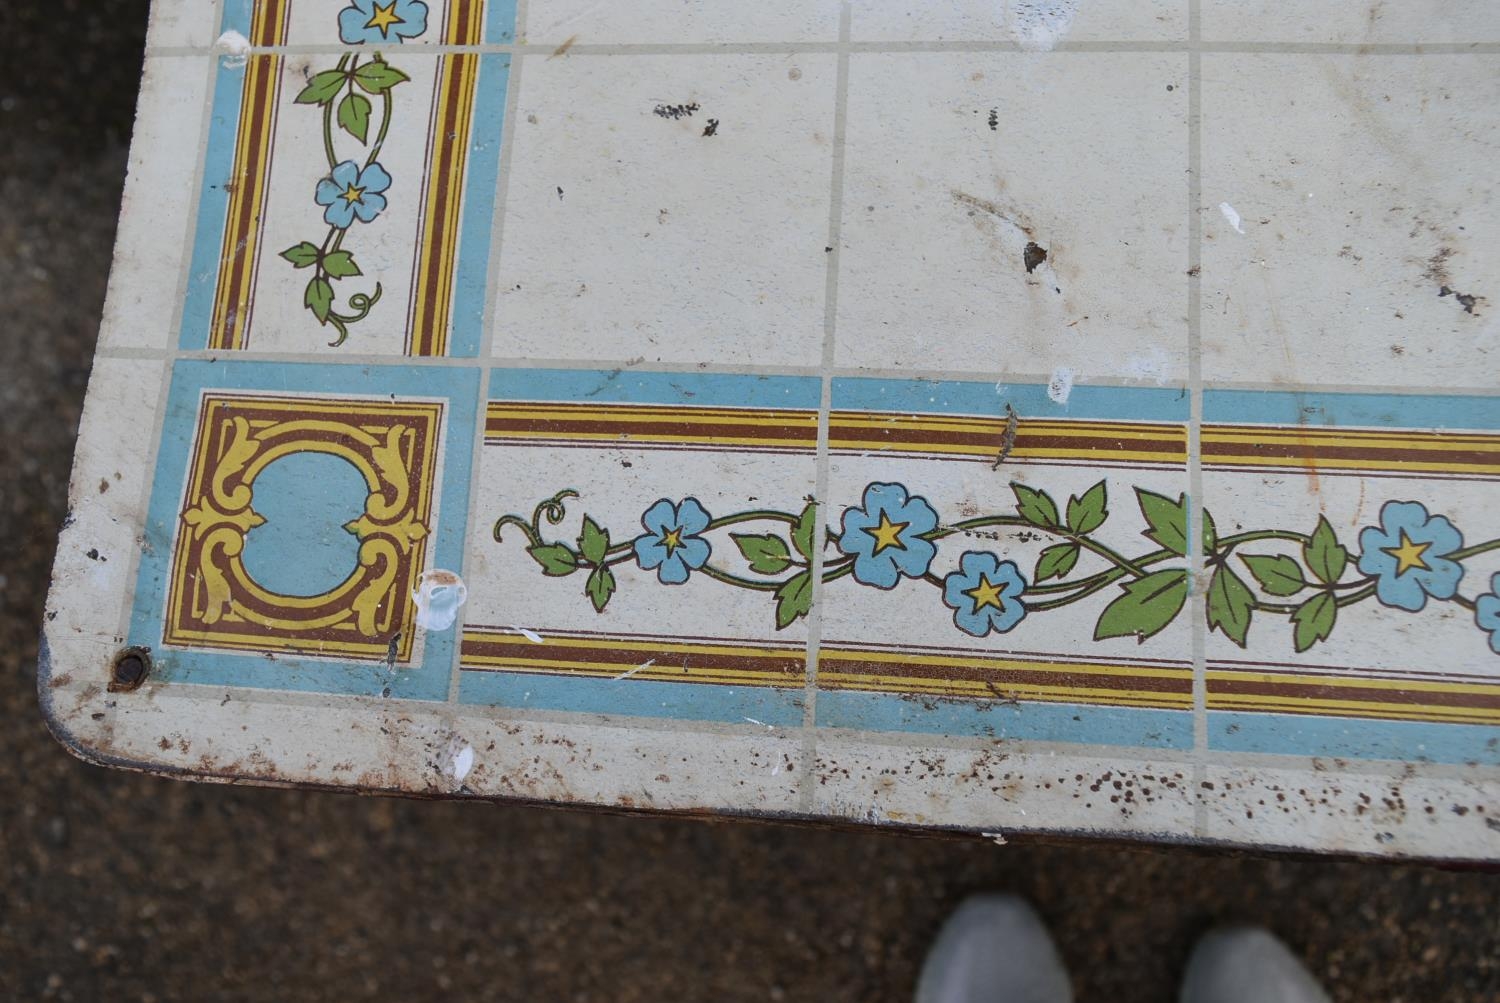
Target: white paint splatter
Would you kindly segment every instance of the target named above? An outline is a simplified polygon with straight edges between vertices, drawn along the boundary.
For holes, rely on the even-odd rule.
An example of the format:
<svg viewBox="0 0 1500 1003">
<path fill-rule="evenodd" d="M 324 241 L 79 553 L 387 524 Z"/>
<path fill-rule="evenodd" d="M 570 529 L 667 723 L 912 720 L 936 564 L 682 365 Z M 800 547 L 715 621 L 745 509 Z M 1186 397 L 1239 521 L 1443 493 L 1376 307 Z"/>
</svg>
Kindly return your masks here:
<svg viewBox="0 0 1500 1003">
<path fill-rule="evenodd" d="M 1246 233 L 1242 226 L 1242 220 L 1240 215 L 1233 206 L 1226 202 L 1221 202 L 1218 207 L 1221 213 L 1235 231 L 1241 234 Z"/>
<path fill-rule="evenodd" d="M 1069 33 L 1081 0 L 1007 0 L 1006 11 L 1010 34 L 1023 51 L 1043 52 L 1052 50 Z"/>
<path fill-rule="evenodd" d="M 418 626 L 428 630 L 444 630 L 452 626 L 456 619 L 458 611 L 467 599 L 467 587 L 456 573 L 440 569 L 434 569 L 423 573 L 416 588 L 412 593 L 412 599 L 417 609 L 416 621 Z"/>
<path fill-rule="evenodd" d="M 639 672 L 652 666 L 656 663 L 656 659 L 653 658 L 645 662 L 614 677 L 614 681 L 618 681 L 626 679 L 634 675 Z"/>
<path fill-rule="evenodd" d="M 462 782 L 473 768 L 475 754 L 472 747 L 466 744 L 454 755 L 451 766 L 451 773 L 455 782 Z"/>
<path fill-rule="evenodd" d="M 1048 397 L 1055 403 L 1062 405 L 1066 405 L 1071 394 L 1075 377 L 1074 371 L 1066 367 L 1058 367 L 1053 372 L 1047 388 Z"/>
<path fill-rule="evenodd" d="M 769 731 L 774 731 L 775 727 L 764 722 L 750 717 L 746 717 L 742 718 L 747 722 L 764 728 Z"/>
<path fill-rule="evenodd" d="M 985 831 L 980 834 L 989 839 L 997 845 L 1006 846 L 1008 842 L 1001 831 Z"/>
<path fill-rule="evenodd" d="M 231 68 L 243 67 L 247 62 L 251 47 L 249 40 L 240 32 L 230 29 L 220 35 L 216 42 L 216 47 L 225 54 L 224 65 Z"/>
<path fill-rule="evenodd" d="M 522 636 L 532 643 L 541 644 L 545 641 L 544 637 L 539 633 L 533 630 L 515 625 L 511 625 L 508 629 L 513 632 Z"/>
</svg>

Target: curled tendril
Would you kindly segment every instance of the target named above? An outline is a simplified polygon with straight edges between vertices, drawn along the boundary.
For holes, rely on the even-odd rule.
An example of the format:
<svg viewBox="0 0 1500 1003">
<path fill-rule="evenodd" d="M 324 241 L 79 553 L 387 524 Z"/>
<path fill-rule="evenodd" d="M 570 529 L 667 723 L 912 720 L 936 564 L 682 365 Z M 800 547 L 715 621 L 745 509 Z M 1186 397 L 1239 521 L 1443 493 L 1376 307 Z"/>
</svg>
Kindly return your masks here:
<svg viewBox="0 0 1500 1003">
<path fill-rule="evenodd" d="M 531 523 L 532 535 L 539 539 L 541 534 L 541 521 L 544 517 L 550 525 L 559 525 L 566 516 L 565 500 L 579 497 L 578 492 L 572 489 L 564 489 L 552 497 L 539 503 L 534 510 Z"/>
<path fill-rule="evenodd" d="M 354 312 L 346 315 L 331 310 L 326 321 L 339 331 L 339 336 L 333 341 L 329 343 L 329 347 L 339 347 L 348 337 L 348 325 L 356 323 L 366 318 L 371 310 L 378 302 L 382 294 L 382 287 L 378 282 L 372 294 L 354 293 L 348 298 L 348 306 Z"/>
<path fill-rule="evenodd" d="M 502 528 L 506 526 L 513 526 L 519 529 L 527 538 L 529 544 L 534 547 L 541 544 L 540 538 L 533 529 L 531 525 L 516 515 L 506 515 L 497 520 L 493 530 L 493 537 L 496 542 L 502 542 Z"/>
</svg>

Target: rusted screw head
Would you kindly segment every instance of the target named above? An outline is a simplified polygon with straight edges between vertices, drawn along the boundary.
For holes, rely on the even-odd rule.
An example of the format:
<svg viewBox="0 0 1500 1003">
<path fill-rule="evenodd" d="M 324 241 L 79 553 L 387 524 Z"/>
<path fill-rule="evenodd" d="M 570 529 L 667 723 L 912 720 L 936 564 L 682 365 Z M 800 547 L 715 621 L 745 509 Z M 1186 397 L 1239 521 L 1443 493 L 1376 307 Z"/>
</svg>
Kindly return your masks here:
<svg viewBox="0 0 1500 1003">
<path fill-rule="evenodd" d="M 111 679 L 108 689 L 112 692 L 128 692 L 139 688 L 149 675 L 152 663 L 149 649 L 138 647 L 128 647 L 118 652 L 112 664 Z"/>
</svg>

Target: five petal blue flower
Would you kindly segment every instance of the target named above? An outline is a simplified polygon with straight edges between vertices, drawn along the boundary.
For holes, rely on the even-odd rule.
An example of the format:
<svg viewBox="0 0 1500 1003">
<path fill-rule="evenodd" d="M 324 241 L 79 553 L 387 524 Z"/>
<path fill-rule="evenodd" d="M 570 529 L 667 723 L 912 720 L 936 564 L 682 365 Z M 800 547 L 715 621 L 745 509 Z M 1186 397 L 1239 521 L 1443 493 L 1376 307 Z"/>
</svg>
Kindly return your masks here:
<svg viewBox="0 0 1500 1003">
<path fill-rule="evenodd" d="M 711 545 L 699 535 L 706 530 L 711 520 L 709 515 L 695 498 L 688 497 L 677 505 L 664 498 L 657 501 L 642 515 L 641 522 L 647 532 L 633 541 L 633 550 L 642 569 L 656 569 L 659 581 L 665 584 L 680 584 L 687 581 L 692 569 L 703 567 L 711 553 Z"/>
<path fill-rule="evenodd" d="M 995 554 L 969 550 L 960 557 L 959 569 L 945 576 L 943 586 L 943 602 L 955 610 L 954 621 L 958 628 L 976 637 L 984 637 L 992 631 L 1004 633 L 1012 629 L 1026 616 L 1025 607 L 1019 598 L 1027 584 L 1017 565 L 1011 561 L 1001 561 Z"/>
<path fill-rule="evenodd" d="M 1359 540 L 1362 551 L 1357 567 L 1363 574 L 1376 577 L 1376 595 L 1381 604 L 1414 612 L 1424 609 L 1428 596 L 1438 599 L 1452 599 L 1464 572 L 1463 566 L 1445 556 L 1462 547 L 1462 534 L 1445 517 L 1428 513 L 1421 503 L 1389 501 L 1381 509 L 1381 526 L 1362 529 Z"/>
<path fill-rule="evenodd" d="M 351 0 L 351 5 L 340 12 L 338 21 L 340 38 L 345 44 L 380 44 L 393 42 L 400 43 L 409 38 L 414 38 L 424 33 L 427 26 L 428 6 L 420 0 Z"/>
<path fill-rule="evenodd" d="M 1500 656 L 1500 572 L 1492 576 L 1490 584 L 1490 592 L 1477 597 L 1475 604 L 1475 620 L 1480 629 L 1489 633 L 1489 644 L 1493 652 Z"/>
<path fill-rule="evenodd" d="M 842 517 L 842 532 L 837 542 L 841 552 L 854 556 L 853 577 L 860 583 L 883 589 L 894 589 L 901 575 L 918 579 L 926 573 L 936 555 L 936 546 L 922 535 L 936 529 L 938 514 L 922 496 L 911 496 L 902 484 L 872 483 L 865 488 L 861 506 L 846 509 Z"/>
<path fill-rule="evenodd" d="M 371 222 L 388 204 L 383 194 L 391 185 L 393 179 L 380 164 L 373 162 L 361 169 L 355 161 L 344 161 L 334 168 L 330 176 L 319 181 L 315 193 L 315 202 L 325 207 L 324 220 L 331 226 L 341 229 L 349 227 L 356 218 L 365 223 Z"/>
</svg>

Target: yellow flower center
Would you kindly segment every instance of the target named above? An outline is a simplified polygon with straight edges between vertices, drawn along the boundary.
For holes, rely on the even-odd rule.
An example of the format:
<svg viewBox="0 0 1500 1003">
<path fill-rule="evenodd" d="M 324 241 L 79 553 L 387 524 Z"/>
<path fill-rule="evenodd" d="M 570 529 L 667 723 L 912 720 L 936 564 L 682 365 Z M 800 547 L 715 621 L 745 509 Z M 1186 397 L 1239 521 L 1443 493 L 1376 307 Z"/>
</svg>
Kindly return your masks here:
<svg viewBox="0 0 1500 1003">
<path fill-rule="evenodd" d="M 666 548 L 669 556 L 678 548 L 682 545 L 681 537 L 682 533 L 681 527 L 677 527 L 664 534 L 661 542 Z"/>
<path fill-rule="evenodd" d="M 361 202 L 365 189 L 352 184 L 339 196 L 349 203 L 354 203 Z"/>
<path fill-rule="evenodd" d="M 375 28 L 381 31 L 383 37 L 388 37 L 390 27 L 406 22 L 394 13 L 398 0 L 393 0 L 390 4 L 383 6 L 375 4 L 373 15 L 365 28 Z"/>
<path fill-rule="evenodd" d="M 875 540 L 874 554 L 879 554 L 885 549 L 893 547 L 900 550 L 906 549 L 899 536 L 911 523 L 892 523 L 885 512 L 881 512 L 878 526 L 872 527 L 866 527 L 862 530 Z"/>
<path fill-rule="evenodd" d="M 974 600 L 976 613 L 988 607 L 1003 609 L 1001 600 L 1006 588 L 1005 583 L 993 583 L 985 575 L 981 574 L 979 584 L 973 589 L 965 590 L 963 594 Z"/>
<path fill-rule="evenodd" d="M 1414 568 L 1425 570 L 1430 570 L 1429 566 L 1422 557 L 1431 546 L 1431 543 L 1417 543 L 1411 540 L 1403 529 L 1400 533 L 1400 543 L 1398 547 L 1380 549 L 1397 560 L 1397 572 L 1398 576 Z"/>
</svg>

